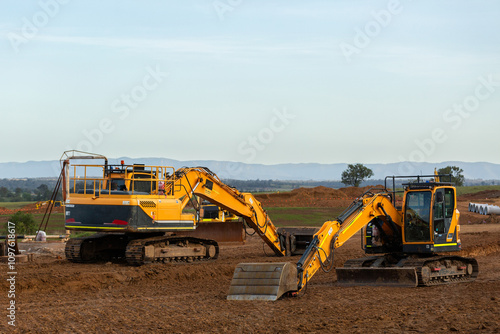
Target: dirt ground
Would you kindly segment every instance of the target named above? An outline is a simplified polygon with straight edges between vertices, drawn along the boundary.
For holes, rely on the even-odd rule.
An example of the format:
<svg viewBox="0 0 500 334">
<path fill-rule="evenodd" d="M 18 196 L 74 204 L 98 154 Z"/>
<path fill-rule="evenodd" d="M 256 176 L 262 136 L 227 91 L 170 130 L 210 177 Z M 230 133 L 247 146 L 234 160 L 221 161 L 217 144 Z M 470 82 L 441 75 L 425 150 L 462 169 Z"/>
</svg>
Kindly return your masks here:
<svg viewBox="0 0 500 334">
<path fill-rule="evenodd" d="M 500 272 L 498 268 L 500 261 L 500 224 L 493 222 L 486 216 L 466 213 L 467 197 L 458 201 L 462 212 L 461 221 L 462 256 L 476 257 L 479 264 L 479 276 L 475 282 L 423 288 L 353 287 L 337 287 L 335 272 L 327 273 L 320 272 L 310 281 L 306 292 L 296 297 L 285 298 L 275 302 L 241 301 L 226 301 L 227 295 L 234 269 L 239 262 L 282 262 L 284 258 L 268 256 L 271 252 L 259 237 L 249 237 L 245 244 L 221 244 L 219 260 L 186 264 L 153 264 L 140 267 L 130 267 L 123 263 L 73 264 L 64 259 L 63 243 L 27 244 L 22 246 L 35 254 L 35 262 L 17 265 L 16 286 L 16 328 L 8 326 L 6 316 L 8 281 L 6 264 L 0 265 L 0 303 L 2 310 L 0 333 L 190 333 L 445 333 L 449 332 L 470 333 L 500 333 Z M 335 266 L 341 266 L 347 259 L 363 256 L 359 238 L 353 238 L 335 252 Z M 300 257 L 285 258 L 296 263 Z M 473 199 L 480 203 L 485 197 Z"/>
</svg>

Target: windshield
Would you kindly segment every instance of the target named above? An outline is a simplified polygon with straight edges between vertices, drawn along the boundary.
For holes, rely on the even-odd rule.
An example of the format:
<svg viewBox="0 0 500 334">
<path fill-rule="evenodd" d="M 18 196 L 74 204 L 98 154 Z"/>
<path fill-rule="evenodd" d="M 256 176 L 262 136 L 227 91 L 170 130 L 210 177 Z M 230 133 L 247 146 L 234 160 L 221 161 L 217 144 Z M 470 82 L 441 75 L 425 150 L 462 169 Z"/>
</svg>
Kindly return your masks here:
<svg viewBox="0 0 500 334">
<path fill-rule="evenodd" d="M 431 191 L 419 191 L 417 192 L 411 192 L 407 193 L 405 204 L 406 207 L 405 212 L 405 239 L 407 242 L 430 241 L 430 206 L 432 195 Z"/>
</svg>

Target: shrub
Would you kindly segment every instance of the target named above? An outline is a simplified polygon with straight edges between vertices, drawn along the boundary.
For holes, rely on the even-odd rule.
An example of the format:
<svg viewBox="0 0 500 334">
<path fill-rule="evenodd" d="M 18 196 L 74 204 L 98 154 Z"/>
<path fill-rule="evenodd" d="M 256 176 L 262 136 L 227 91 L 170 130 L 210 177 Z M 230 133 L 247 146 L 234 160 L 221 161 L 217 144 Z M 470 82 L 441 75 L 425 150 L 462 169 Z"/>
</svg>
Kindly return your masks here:
<svg viewBox="0 0 500 334">
<path fill-rule="evenodd" d="M 17 235 L 24 234 L 34 234 L 38 227 L 36 223 L 32 214 L 19 211 L 12 215 L 9 219 L 10 222 L 15 223 L 15 229 Z M 4 225 L 7 227 L 7 224 Z"/>
</svg>

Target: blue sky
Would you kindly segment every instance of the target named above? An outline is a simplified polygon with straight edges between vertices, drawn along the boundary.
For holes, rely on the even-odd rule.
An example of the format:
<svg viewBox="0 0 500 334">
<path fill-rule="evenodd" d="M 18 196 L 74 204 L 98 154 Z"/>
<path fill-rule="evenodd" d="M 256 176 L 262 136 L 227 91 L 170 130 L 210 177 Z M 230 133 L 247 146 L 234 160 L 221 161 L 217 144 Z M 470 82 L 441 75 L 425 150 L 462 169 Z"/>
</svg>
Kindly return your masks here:
<svg viewBox="0 0 500 334">
<path fill-rule="evenodd" d="M 165 157 L 180 160 L 225 160 L 252 163 L 385 163 L 405 161 L 483 161 L 500 163 L 500 19 L 500 1 L 293 1 L 210 0 L 206 1 L 110 1 L 55 0 L 25 1 L 2 1 L 0 16 L 0 105 L 2 121 L 0 162 L 58 159 L 66 149 L 79 149 L 116 157 Z"/>
</svg>

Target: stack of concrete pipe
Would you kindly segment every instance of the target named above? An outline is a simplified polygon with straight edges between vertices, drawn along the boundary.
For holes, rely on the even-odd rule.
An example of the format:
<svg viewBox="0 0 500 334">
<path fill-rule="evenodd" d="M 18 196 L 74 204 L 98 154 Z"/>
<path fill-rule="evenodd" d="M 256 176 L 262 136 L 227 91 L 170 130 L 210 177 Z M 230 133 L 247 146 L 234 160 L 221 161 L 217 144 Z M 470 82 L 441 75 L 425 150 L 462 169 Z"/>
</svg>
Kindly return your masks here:
<svg viewBox="0 0 500 334">
<path fill-rule="evenodd" d="M 473 203 L 469 203 L 469 211 L 472 212 L 478 213 L 482 215 L 488 215 L 495 214 L 500 215 L 500 207 L 498 206 L 486 204 Z"/>
</svg>

